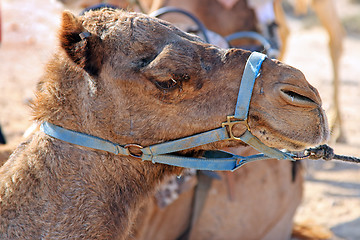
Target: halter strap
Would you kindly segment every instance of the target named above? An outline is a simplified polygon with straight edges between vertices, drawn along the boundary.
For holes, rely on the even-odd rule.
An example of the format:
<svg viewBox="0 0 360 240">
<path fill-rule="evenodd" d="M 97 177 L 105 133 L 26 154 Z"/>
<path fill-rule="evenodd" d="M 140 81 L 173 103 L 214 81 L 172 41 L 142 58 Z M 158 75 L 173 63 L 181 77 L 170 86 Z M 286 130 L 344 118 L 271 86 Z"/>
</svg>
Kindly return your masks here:
<svg viewBox="0 0 360 240">
<path fill-rule="evenodd" d="M 237 103 L 234 116 L 237 119 L 246 120 L 248 115 L 249 108 L 254 85 L 256 78 L 261 74 L 259 74 L 261 66 L 266 57 L 267 56 L 258 52 L 253 52 L 247 61 L 242 78 L 238 96 Z"/>
<path fill-rule="evenodd" d="M 182 167 L 204 170 L 234 171 L 243 165 L 248 162 L 272 158 L 281 159 L 294 160 L 291 155 L 265 145 L 250 132 L 247 122 L 248 110 L 250 103 L 253 88 L 256 78 L 258 77 L 261 66 L 266 57 L 264 54 L 253 52 L 247 61 L 244 71 L 241 83 L 236 107 L 234 116 L 228 116 L 228 121 L 222 124 L 222 127 L 187 137 L 158 144 L 150 146 L 144 148 L 135 144 L 130 144 L 123 146 L 113 142 L 83 133 L 78 132 L 66 129 L 47 122 L 43 122 L 40 128 L 43 132 L 52 137 L 74 144 L 99 150 L 110 152 L 116 154 L 131 156 L 155 163 L 159 163 Z M 222 151 L 206 151 L 203 156 L 198 158 L 173 155 L 171 153 L 189 149 L 211 143 L 231 139 L 240 140 L 248 144 L 257 150 L 264 153 L 245 157 Z M 232 133 L 232 127 L 236 124 L 245 124 L 249 129 L 241 136 L 236 138 Z M 136 156 L 129 151 L 129 147 L 138 147 L 143 154 Z"/>
</svg>

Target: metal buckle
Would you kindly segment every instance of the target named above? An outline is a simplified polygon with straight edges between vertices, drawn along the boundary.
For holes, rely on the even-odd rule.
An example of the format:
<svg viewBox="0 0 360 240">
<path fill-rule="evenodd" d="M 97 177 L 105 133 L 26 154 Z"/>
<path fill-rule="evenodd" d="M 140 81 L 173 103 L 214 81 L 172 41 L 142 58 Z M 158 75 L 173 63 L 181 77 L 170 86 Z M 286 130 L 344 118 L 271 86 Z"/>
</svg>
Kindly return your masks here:
<svg viewBox="0 0 360 240">
<path fill-rule="evenodd" d="M 248 162 L 247 161 L 244 157 L 243 159 L 241 158 L 237 158 L 236 160 L 236 164 L 234 168 L 234 169 L 231 170 L 231 172 L 233 172 L 240 168 L 241 167 Z"/>
<path fill-rule="evenodd" d="M 236 167 L 238 167 L 244 165 L 246 163 L 246 159 L 243 159 L 240 158 L 236 159 Z"/>
<path fill-rule="evenodd" d="M 140 155 L 135 154 L 131 152 L 130 148 L 134 148 L 134 147 L 139 149 L 143 149 L 143 147 L 137 144 L 127 144 L 123 147 L 126 149 L 127 149 L 127 151 L 128 155 L 136 158 L 141 158 L 143 155 L 142 151 Z"/>
<path fill-rule="evenodd" d="M 234 117 L 236 116 L 227 116 L 227 121 L 222 123 L 222 127 L 228 126 L 227 127 L 227 129 L 231 139 L 236 140 L 241 140 L 240 138 L 235 136 L 232 131 L 233 126 L 237 124 L 242 124 L 246 126 L 249 131 L 250 131 L 249 125 L 248 124 L 247 119 L 238 119 Z"/>
</svg>

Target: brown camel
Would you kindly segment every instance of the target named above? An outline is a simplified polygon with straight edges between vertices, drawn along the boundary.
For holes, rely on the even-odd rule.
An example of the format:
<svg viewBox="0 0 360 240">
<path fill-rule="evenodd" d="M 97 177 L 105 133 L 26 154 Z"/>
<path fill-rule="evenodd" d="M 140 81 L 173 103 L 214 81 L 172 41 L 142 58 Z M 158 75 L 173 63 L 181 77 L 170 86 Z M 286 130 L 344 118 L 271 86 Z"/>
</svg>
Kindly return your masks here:
<svg viewBox="0 0 360 240">
<path fill-rule="evenodd" d="M 33 105 L 35 120 L 39 122 L 53 124 L 66 129 L 94 136 L 124 146 L 148 146 L 219 128 L 226 120 L 226 116 L 234 113 L 242 73 L 250 52 L 238 49 L 225 50 L 202 42 L 199 38 L 182 32 L 166 22 L 140 14 L 106 9 L 77 17 L 64 11 L 60 31 L 60 48 L 46 67 L 46 71 L 39 85 Z M 129 150 L 118 155 L 105 151 L 73 144 L 50 136 L 41 131 L 36 131 L 19 146 L 0 170 L 0 196 L 1 202 L 0 239 L 123 239 L 129 236 L 131 225 L 140 207 L 149 197 L 164 177 L 181 172 L 181 168 L 139 160 L 137 150 Z M 257 138 L 270 147 L 294 150 L 322 143 L 328 138 L 328 128 L 318 92 L 305 79 L 300 71 L 275 60 L 265 59 L 255 83 L 248 116 L 248 127 Z M 196 155 L 203 150 L 242 145 L 241 141 L 225 140 L 179 152 L 178 156 Z M 248 129 L 244 125 L 236 124 L 233 129 L 233 135 L 240 136 Z"/>
</svg>

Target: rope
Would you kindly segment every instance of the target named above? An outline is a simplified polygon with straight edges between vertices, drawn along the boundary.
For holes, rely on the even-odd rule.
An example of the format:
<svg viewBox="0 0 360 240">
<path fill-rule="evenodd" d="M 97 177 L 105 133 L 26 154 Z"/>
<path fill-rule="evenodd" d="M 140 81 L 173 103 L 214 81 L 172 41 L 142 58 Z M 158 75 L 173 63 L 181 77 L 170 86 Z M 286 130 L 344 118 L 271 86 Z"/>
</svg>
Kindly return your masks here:
<svg viewBox="0 0 360 240">
<path fill-rule="evenodd" d="M 315 148 L 310 148 L 306 150 L 305 151 L 306 158 L 312 159 L 314 160 L 318 159 L 322 159 L 327 161 L 332 160 L 339 160 L 343 161 L 356 163 L 360 163 L 360 158 L 349 156 L 335 154 L 333 149 L 327 145 L 321 145 Z"/>
</svg>

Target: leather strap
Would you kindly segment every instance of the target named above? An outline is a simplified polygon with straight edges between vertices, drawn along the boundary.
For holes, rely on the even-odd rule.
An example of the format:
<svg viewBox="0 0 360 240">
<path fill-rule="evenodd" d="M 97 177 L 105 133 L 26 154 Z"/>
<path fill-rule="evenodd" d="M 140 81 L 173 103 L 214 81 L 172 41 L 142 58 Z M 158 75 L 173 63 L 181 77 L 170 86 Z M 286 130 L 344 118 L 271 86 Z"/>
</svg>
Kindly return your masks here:
<svg viewBox="0 0 360 240">
<path fill-rule="evenodd" d="M 254 85 L 256 79 L 259 75 L 259 72 L 262 64 L 266 57 L 267 56 L 263 54 L 258 52 L 252 52 L 245 66 L 244 72 L 242 78 L 238 96 L 237 103 L 234 116 L 237 119 L 246 120 L 248 115 L 249 108 Z"/>
</svg>

